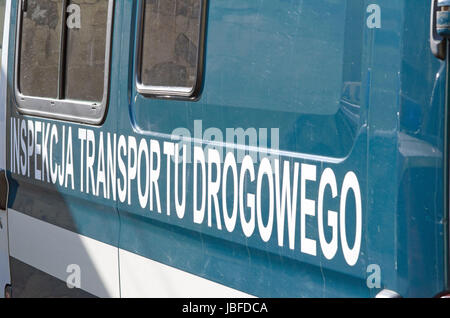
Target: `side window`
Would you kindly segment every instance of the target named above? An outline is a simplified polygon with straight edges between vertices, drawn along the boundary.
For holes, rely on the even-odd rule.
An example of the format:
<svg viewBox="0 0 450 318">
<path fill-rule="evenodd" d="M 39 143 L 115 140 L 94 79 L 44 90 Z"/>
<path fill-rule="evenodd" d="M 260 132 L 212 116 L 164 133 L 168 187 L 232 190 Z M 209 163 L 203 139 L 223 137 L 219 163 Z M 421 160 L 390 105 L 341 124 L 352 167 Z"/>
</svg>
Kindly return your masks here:
<svg viewBox="0 0 450 318">
<path fill-rule="evenodd" d="M 205 24 L 206 0 L 143 0 L 141 4 L 140 45 L 137 67 L 138 89 L 140 93 L 164 97 L 178 96 L 182 97 L 195 98 L 201 86 L 203 62 L 204 34 Z"/>
<path fill-rule="evenodd" d="M 80 8 L 84 25 L 79 28 L 75 27 L 67 29 L 66 79 L 65 97 L 70 99 L 94 101 L 101 101 L 104 93 L 105 55 L 106 40 L 108 17 L 108 1 L 102 0 L 95 1 L 79 0 L 75 0 L 70 3 Z M 76 20 L 72 23 L 76 24 Z"/>
<path fill-rule="evenodd" d="M 114 0 L 27 0 L 19 2 L 19 18 L 17 37 L 16 60 L 16 95 L 19 109 L 22 113 L 95 124 L 101 123 L 105 112 L 108 94 L 111 38 Z"/>
<path fill-rule="evenodd" d="M 19 86 L 22 93 L 28 96 L 36 96 L 50 98 L 56 98 L 58 87 L 58 69 L 59 53 L 61 37 L 61 19 L 62 1 L 57 2 L 50 0 L 44 0 L 39 2 L 43 9 L 48 9 L 45 17 L 37 16 L 33 14 L 35 10 L 41 10 L 36 8 L 38 1 L 29 1 L 28 6 L 28 10 L 24 11 L 22 18 L 22 35 L 20 53 Z"/>
</svg>

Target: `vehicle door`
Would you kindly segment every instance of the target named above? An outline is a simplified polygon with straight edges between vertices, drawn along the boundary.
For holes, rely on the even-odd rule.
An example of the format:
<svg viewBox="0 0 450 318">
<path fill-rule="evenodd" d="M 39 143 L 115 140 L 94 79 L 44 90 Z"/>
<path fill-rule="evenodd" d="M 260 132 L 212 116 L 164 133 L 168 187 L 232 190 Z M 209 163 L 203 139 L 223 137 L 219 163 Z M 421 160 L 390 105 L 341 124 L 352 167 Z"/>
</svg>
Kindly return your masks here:
<svg viewBox="0 0 450 318">
<path fill-rule="evenodd" d="M 107 0 L 29 0 L 12 2 L 11 37 L 8 59 L 7 156 L 10 189 L 9 200 L 9 233 L 11 272 L 13 295 L 19 297 L 85 297 L 90 296 L 119 297 L 118 248 L 119 220 L 114 200 L 110 199 L 103 187 L 109 180 L 93 181 L 92 174 L 105 173 L 106 144 L 116 129 L 116 101 L 119 94 L 113 74 L 118 73 L 119 63 L 115 52 L 120 46 L 120 12 L 121 1 Z"/>
</svg>

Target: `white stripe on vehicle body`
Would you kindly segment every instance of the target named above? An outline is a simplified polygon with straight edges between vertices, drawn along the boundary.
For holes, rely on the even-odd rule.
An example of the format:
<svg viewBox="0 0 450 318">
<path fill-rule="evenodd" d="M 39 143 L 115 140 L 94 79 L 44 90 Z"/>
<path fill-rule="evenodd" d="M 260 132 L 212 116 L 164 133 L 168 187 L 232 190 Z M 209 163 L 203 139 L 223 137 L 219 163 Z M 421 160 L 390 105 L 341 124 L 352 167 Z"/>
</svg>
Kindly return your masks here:
<svg viewBox="0 0 450 318">
<path fill-rule="evenodd" d="M 245 293 L 188 273 L 121 249 L 120 250 L 120 265 L 121 287 L 122 297 L 131 298 L 143 297 L 154 298 L 166 297 L 185 298 L 247 298 L 252 296 Z"/>
<path fill-rule="evenodd" d="M 73 265 L 78 266 L 80 270 L 80 288 L 96 296 L 105 297 L 200 297 L 246 298 L 251 296 L 242 292 L 203 278 L 163 264 L 76 233 L 64 229 L 10 209 L 9 214 L 10 240 L 10 250 L 11 256 L 21 261 L 61 280 L 66 281 L 72 273 Z M 120 285 L 119 282 L 119 255 L 120 257 Z"/>
<path fill-rule="evenodd" d="M 73 270 L 73 265 L 78 266 L 80 270 L 80 288 L 98 297 L 120 297 L 118 265 L 118 248 L 72 232 L 31 217 L 9 208 L 9 229 L 10 255 L 15 258 L 63 281 L 67 281 Z"/>
</svg>

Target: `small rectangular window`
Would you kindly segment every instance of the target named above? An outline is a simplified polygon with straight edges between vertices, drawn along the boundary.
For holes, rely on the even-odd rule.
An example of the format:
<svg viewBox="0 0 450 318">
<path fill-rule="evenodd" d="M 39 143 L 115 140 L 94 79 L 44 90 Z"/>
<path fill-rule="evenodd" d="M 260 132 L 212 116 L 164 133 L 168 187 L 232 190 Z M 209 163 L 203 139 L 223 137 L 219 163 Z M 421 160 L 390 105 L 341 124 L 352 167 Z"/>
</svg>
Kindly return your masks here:
<svg viewBox="0 0 450 318">
<path fill-rule="evenodd" d="M 109 69 L 113 12 L 114 0 L 27 0 L 19 2 L 19 19 L 17 37 L 16 62 L 16 94 L 19 111 L 28 114 L 87 123 L 96 124 L 101 122 L 105 114 L 109 81 Z"/>
<path fill-rule="evenodd" d="M 103 85 L 105 69 L 105 50 L 107 29 L 108 9 L 108 1 L 104 0 L 91 1 L 81 0 L 73 0 L 70 4 L 78 6 L 83 14 L 83 27 L 77 28 L 67 28 L 66 80 L 65 94 L 68 99 L 95 101 L 101 102 L 103 95 L 104 85 Z"/>
<path fill-rule="evenodd" d="M 145 94 L 164 96 L 174 96 L 195 97 L 201 85 L 206 4 L 206 0 L 144 0 L 142 5 L 141 14 L 140 56 L 138 66 L 138 91 Z"/>
<path fill-rule="evenodd" d="M 56 98 L 58 95 L 58 70 L 61 36 L 61 23 L 62 1 L 45 0 L 37 1 L 30 0 L 28 3 L 28 8 L 24 13 L 22 17 L 22 44 L 20 50 L 20 67 L 19 78 L 20 90 L 24 95 L 51 98 Z"/>
</svg>

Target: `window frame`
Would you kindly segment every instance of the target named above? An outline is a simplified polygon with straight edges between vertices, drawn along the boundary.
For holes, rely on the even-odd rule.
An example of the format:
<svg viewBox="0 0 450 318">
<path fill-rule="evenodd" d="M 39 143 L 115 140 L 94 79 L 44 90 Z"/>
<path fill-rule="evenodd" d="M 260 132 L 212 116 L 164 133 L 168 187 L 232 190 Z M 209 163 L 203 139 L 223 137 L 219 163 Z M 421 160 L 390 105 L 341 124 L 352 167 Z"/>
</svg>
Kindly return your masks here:
<svg viewBox="0 0 450 318">
<path fill-rule="evenodd" d="M 104 120 L 109 101 L 110 76 L 111 68 L 112 44 L 114 17 L 115 0 L 108 0 L 108 15 L 106 29 L 105 64 L 104 77 L 104 85 L 103 94 L 101 102 L 85 101 L 81 100 L 52 98 L 33 96 L 28 96 L 21 93 L 19 87 L 20 75 L 20 59 L 22 32 L 23 15 L 22 6 L 22 1 L 18 1 L 17 23 L 16 32 L 14 86 L 17 109 L 21 114 L 68 121 L 87 124 L 100 125 Z M 67 43 L 66 26 L 67 13 L 63 11 L 62 28 L 60 42 L 61 47 Z M 66 51 L 61 48 L 60 52 L 58 80 L 58 89 L 61 90 L 61 75 L 63 74 L 61 68 L 61 61 L 66 59 Z M 67 8 L 68 0 L 63 0 L 63 8 Z"/>
<path fill-rule="evenodd" d="M 145 0 L 139 0 L 138 11 L 137 31 L 135 53 L 135 79 L 136 89 L 138 93 L 147 97 L 152 98 L 167 99 L 186 100 L 195 101 L 199 99 L 203 88 L 204 80 L 204 66 L 205 55 L 207 22 L 208 0 L 201 0 L 201 7 L 198 50 L 197 61 L 197 72 L 196 80 L 192 89 L 188 90 L 184 87 L 166 86 L 156 86 L 146 85 L 142 83 L 141 76 L 143 53 L 144 23 L 144 18 L 145 14 L 144 10 L 145 4 Z"/>
</svg>

